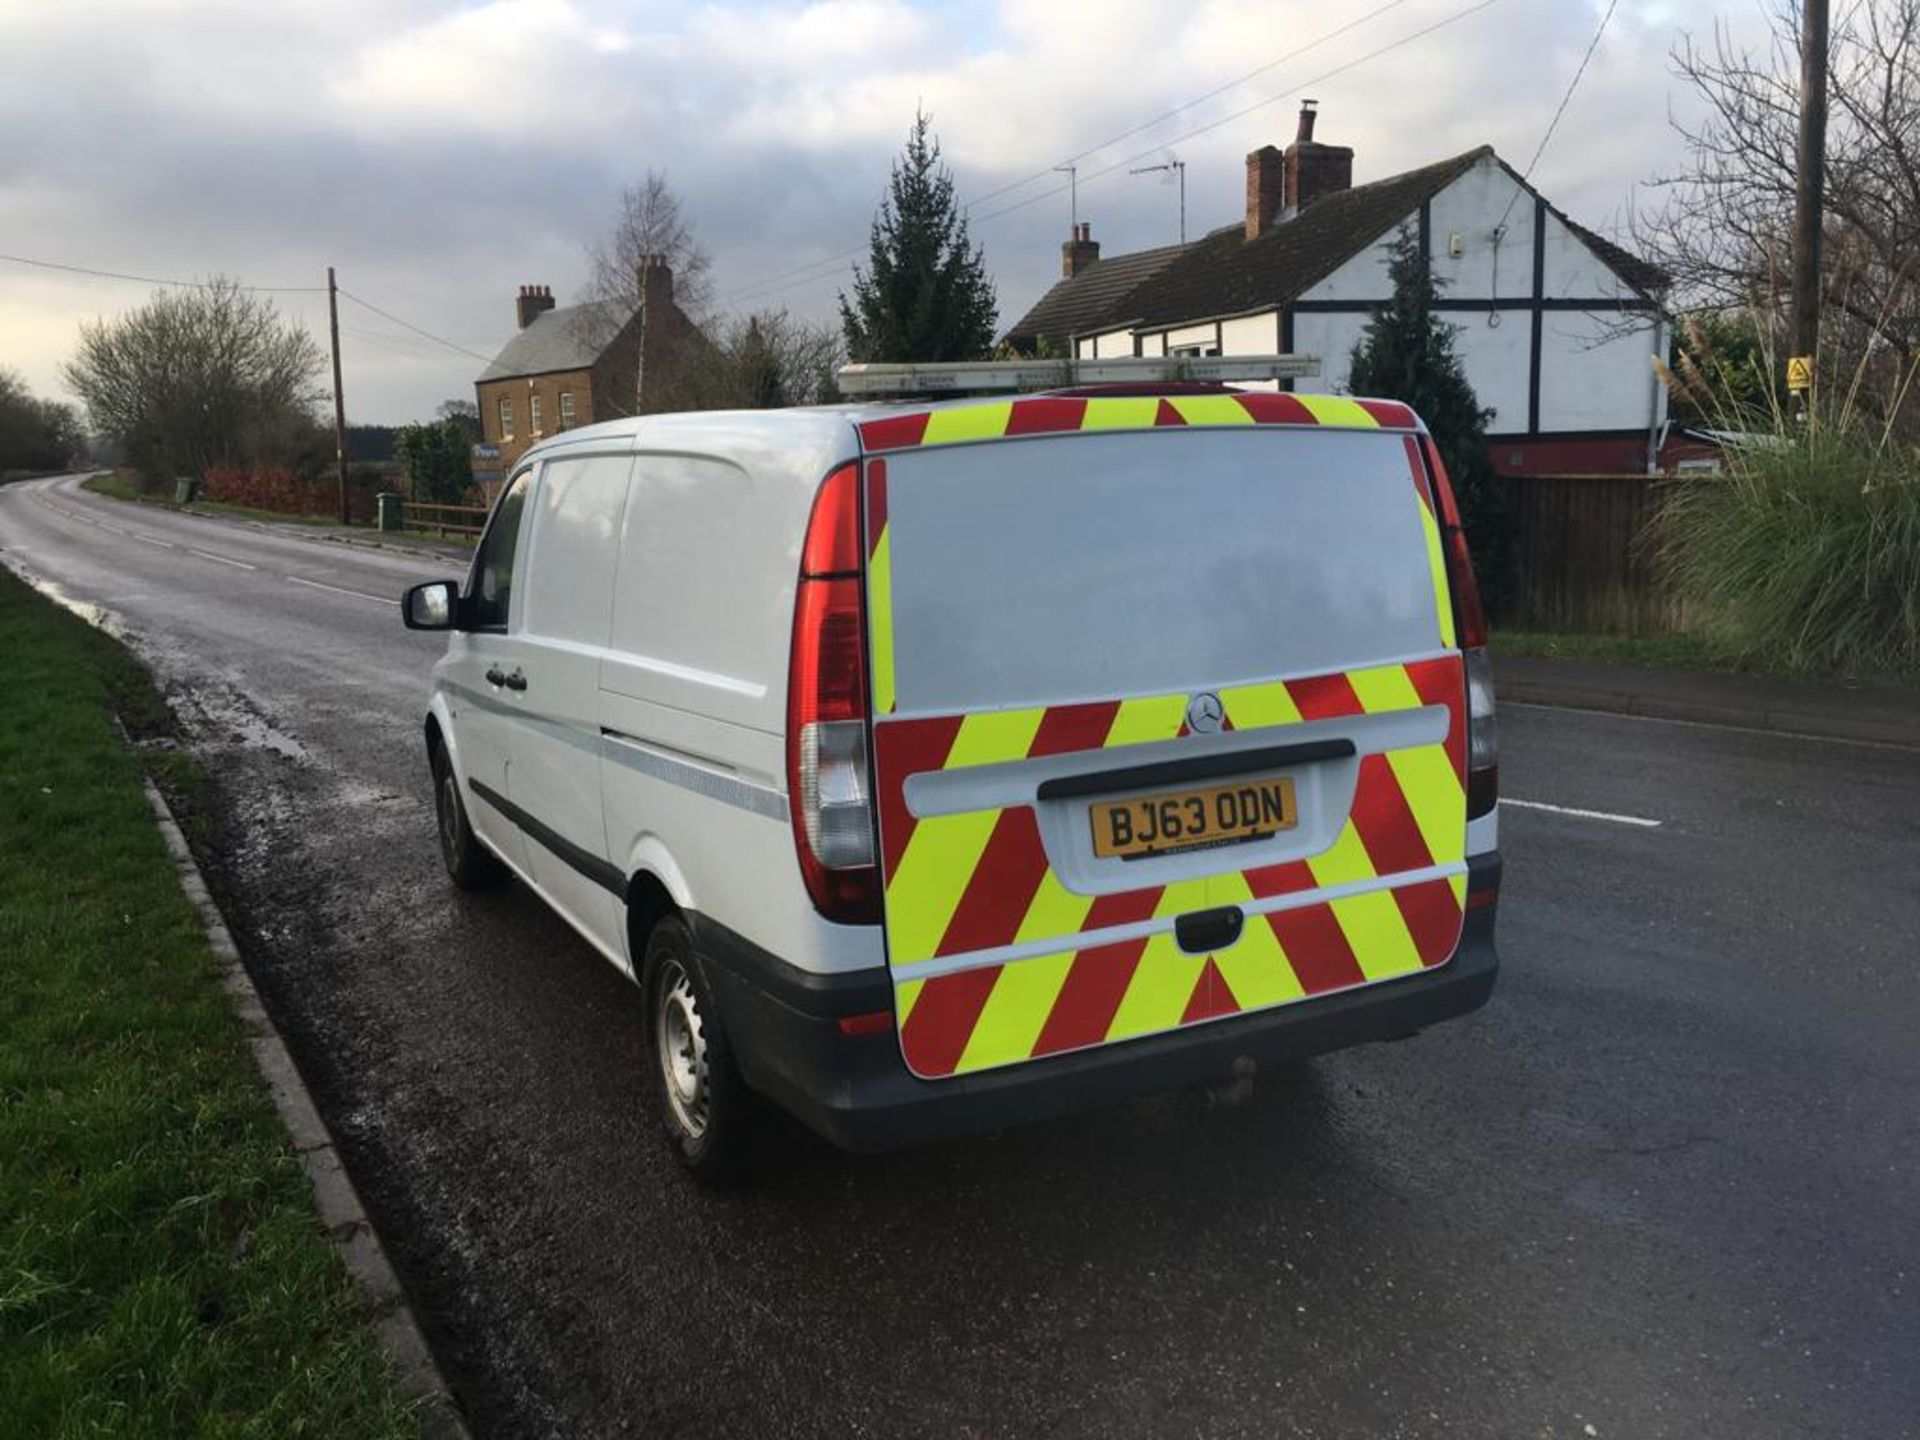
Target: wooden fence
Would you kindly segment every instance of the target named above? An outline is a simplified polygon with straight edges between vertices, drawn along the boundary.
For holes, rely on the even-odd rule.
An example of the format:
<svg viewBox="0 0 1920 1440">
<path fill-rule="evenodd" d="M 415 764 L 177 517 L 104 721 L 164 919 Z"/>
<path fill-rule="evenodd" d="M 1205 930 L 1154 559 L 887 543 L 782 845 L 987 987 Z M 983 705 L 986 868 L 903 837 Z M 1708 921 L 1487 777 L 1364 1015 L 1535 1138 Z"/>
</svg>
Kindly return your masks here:
<svg viewBox="0 0 1920 1440">
<path fill-rule="evenodd" d="M 428 503 L 408 500 L 402 504 L 403 525 L 408 529 L 431 530 L 442 535 L 452 534 L 476 536 L 482 533 L 488 512 L 486 507 Z"/>
<path fill-rule="evenodd" d="M 1638 475 L 1570 475 L 1508 478 L 1508 500 L 1514 520 L 1518 581 L 1515 601 L 1503 623 L 1515 629 L 1595 633 L 1658 634 L 1680 627 L 1680 605 L 1662 576 L 1657 517 L 1669 478 Z"/>
</svg>

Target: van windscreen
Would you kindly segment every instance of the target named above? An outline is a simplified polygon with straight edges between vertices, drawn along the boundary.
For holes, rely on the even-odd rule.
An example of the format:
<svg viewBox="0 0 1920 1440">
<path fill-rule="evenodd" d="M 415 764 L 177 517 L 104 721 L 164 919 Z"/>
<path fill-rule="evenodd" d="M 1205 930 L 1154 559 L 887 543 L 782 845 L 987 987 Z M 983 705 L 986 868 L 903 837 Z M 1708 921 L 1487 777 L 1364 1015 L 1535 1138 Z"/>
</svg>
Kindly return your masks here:
<svg viewBox="0 0 1920 1440">
<path fill-rule="evenodd" d="M 1400 434 L 1294 428 L 1196 429 L 1080 434 L 917 450 L 887 457 L 891 595 L 897 713 L 932 713 L 1174 692 L 1333 670 L 1433 653 L 1442 647 L 1435 580 L 1405 442 Z"/>
</svg>

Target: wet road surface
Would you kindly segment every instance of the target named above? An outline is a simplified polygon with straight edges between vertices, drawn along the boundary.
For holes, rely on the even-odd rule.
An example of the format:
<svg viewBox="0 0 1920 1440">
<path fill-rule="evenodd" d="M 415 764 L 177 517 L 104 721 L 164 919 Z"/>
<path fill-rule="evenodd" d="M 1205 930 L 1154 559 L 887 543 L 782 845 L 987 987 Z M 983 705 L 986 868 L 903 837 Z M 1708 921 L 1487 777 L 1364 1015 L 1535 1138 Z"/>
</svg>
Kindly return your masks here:
<svg viewBox="0 0 1920 1440">
<path fill-rule="evenodd" d="M 0 548 L 74 600 L 106 606 L 154 665 L 219 786 L 224 835 L 218 881 L 260 987 L 323 1105 L 478 1435 L 1056 1436 L 1183 1435 L 1795 1436 L 1920 1434 L 1920 1185 L 1920 753 L 1518 706 L 1503 711 L 1503 811 L 1502 981 L 1486 1011 L 1425 1035 L 1259 1076 L 1248 1099 L 1185 1092 L 1030 1130 L 854 1161 L 796 1134 L 778 1171 L 750 1192 L 712 1197 L 684 1181 L 654 1137 L 631 987 L 524 890 L 460 897 L 440 876 L 419 725 L 437 639 L 403 632 L 391 598 L 435 563 L 106 501 L 61 480 L 0 488 Z"/>
</svg>

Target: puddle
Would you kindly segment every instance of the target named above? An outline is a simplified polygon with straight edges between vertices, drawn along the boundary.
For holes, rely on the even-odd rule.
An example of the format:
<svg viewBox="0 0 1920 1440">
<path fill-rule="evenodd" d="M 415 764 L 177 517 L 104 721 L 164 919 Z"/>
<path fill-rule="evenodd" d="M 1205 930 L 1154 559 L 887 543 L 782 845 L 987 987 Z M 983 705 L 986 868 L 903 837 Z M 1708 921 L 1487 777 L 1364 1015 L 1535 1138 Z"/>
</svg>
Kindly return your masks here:
<svg viewBox="0 0 1920 1440">
<path fill-rule="evenodd" d="M 228 682 L 199 679 L 179 681 L 168 694 L 180 719 L 197 743 L 195 748 L 267 751 L 307 765 L 313 763 L 310 750 L 301 742 L 271 722 L 259 708 L 238 687 Z"/>
<path fill-rule="evenodd" d="M 126 639 L 126 632 L 118 616 L 107 608 L 72 595 L 56 582 L 40 575 L 9 554 L 3 558 L 9 569 L 38 593 L 116 639 Z"/>
</svg>

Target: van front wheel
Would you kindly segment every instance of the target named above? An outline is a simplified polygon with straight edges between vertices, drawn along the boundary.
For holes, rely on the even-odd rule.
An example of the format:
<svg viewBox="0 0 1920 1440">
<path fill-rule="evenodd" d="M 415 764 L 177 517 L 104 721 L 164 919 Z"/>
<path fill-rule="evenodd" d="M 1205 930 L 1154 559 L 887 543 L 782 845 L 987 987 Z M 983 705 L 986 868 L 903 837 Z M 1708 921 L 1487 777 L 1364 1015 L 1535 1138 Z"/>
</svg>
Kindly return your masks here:
<svg viewBox="0 0 1920 1440">
<path fill-rule="evenodd" d="M 657 1105 L 668 1137 L 684 1165 L 703 1182 L 722 1183 L 743 1176 L 755 1144 L 760 1102 L 741 1079 L 719 1014 L 693 951 L 687 926 L 671 915 L 655 924 L 648 941 L 643 968 Z"/>
<path fill-rule="evenodd" d="M 446 871 L 457 887 L 464 890 L 482 890 L 499 885 L 506 877 L 506 868 L 473 834 L 460 793 L 458 776 L 443 749 L 435 747 L 432 756 L 438 838 Z"/>
</svg>

